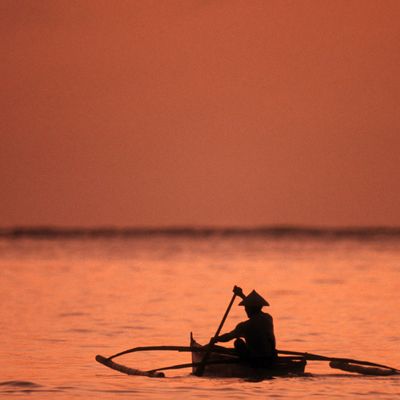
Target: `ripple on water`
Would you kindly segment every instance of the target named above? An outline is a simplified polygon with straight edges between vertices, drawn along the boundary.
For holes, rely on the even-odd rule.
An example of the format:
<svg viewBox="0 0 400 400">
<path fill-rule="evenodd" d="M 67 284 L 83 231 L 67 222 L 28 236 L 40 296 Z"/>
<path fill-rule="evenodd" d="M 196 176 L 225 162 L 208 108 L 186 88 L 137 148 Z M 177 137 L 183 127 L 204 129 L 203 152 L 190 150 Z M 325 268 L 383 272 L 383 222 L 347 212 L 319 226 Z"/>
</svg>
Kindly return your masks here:
<svg viewBox="0 0 400 400">
<path fill-rule="evenodd" d="M 63 313 L 59 313 L 57 316 L 61 318 L 76 317 L 85 317 L 90 315 L 89 313 L 83 312 L 65 312 Z"/>
<path fill-rule="evenodd" d="M 8 381 L 0 382 L 0 396 L 2 392 L 3 394 L 22 393 L 31 393 L 42 389 L 42 386 L 33 382 L 28 381 L 14 380 L 10 380 L 12 381 Z"/>
<path fill-rule="evenodd" d="M 19 380 L 11 380 L 9 381 L 0 382 L 0 396 L 3 392 L 3 394 L 28 394 L 36 392 L 62 392 L 65 390 L 62 388 L 46 388 L 43 386 L 34 382 Z"/>
<path fill-rule="evenodd" d="M 95 331 L 91 329 L 81 328 L 69 328 L 71 329 L 67 329 L 66 332 L 69 332 L 83 334 L 92 333 Z"/>
<path fill-rule="evenodd" d="M 10 380 L 12 381 L 8 381 L 0 382 L 0 386 L 18 387 L 29 388 L 37 388 L 42 387 L 42 386 L 33 382 L 28 381 Z"/>
<path fill-rule="evenodd" d="M 345 282 L 345 280 L 341 279 L 315 279 L 314 278 L 313 283 L 320 285 L 343 285 Z"/>
</svg>

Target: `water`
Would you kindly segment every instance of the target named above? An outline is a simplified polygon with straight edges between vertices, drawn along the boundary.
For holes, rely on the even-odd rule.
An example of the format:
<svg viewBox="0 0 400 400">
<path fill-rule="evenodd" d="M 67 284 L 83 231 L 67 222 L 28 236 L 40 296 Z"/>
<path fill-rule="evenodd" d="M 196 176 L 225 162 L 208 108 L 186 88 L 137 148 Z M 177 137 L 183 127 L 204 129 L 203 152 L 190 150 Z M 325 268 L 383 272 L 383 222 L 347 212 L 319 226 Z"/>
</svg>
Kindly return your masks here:
<svg viewBox="0 0 400 400">
<path fill-rule="evenodd" d="M 199 342 L 206 342 L 215 331 L 229 302 L 233 285 L 240 284 L 246 293 L 254 288 L 272 303 L 268 311 L 274 316 L 278 348 L 362 359 L 400 367 L 400 240 L 398 236 L 363 238 L 341 236 L 337 238 L 290 235 L 151 235 L 57 238 L 0 238 L 0 300 L 1 308 L 0 331 L 0 397 L 49 399 L 90 398 L 118 399 L 133 398 L 160 399 L 193 398 L 235 399 L 250 398 L 352 398 L 391 399 L 400 395 L 400 377 L 365 377 L 331 369 L 324 363 L 310 362 L 307 369 L 313 376 L 294 378 L 281 378 L 259 382 L 248 382 L 238 379 L 213 379 L 192 377 L 187 369 L 168 372 L 165 379 L 126 376 L 96 363 L 95 354 L 107 356 L 134 346 L 157 345 L 187 345 L 191 330 Z M 137 368 L 148 369 L 191 361 L 188 353 L 145 352 L 121 356 L 120 363 Z M 245 318 L 243 309 L 234 305 L 223 330 L 227 331 Z"/>
</svg>

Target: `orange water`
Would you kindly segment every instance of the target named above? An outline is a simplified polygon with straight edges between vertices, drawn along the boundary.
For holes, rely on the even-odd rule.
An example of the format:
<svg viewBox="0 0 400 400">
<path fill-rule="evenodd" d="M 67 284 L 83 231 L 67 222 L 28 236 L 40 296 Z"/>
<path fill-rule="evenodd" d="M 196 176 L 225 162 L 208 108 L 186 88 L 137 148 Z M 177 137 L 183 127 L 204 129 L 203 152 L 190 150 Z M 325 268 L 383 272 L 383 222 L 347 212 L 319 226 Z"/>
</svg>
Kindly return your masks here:
<svg viewBox="0 0 400 400">
<path fill-rule="evenodd" d="M 94 358 L 97 353 L 107 356 L 130 347 L 148 345 L 188 345 L 190 330 L 200 342 L 206 342 L 215 331 L 229 302 L 233 285 L 240 284 L 246 292 L 254 288 L 272 303 L 268 311 L 274 316 L 278 348 L 367 360 L 400 367 L 400 240 L 328 240 L 299 238 L 243 237 L 195 237 L 160 237 L 56 240 L 0 239 L 0 300 L 1 308 L 0 331 L 0 396 L 48 399 L 59 398 L 142 398 L 151 399 L 206 398 L 224 399 L 243 398 L 351 398 L 392 399 L 400 394 L 400 377 L 369 377 L 354 375 L 330 369 L 326 364 L 310 362 L 307 369 L 313 376 L 297 378 L 282 378 L 254 383 L 236 379 L 211 379 L 191 377 L 188 370 L 168 371 L 166 380 L 126 376 L 96 363 Z M 188 353 L 148 352 L 123 356 L 118 360 L 123 364 L 143 369 L 191 361 Z M 245 318 L 242 308 L 234 305 L 223 330 L 229 330 Z"/>
</svg>

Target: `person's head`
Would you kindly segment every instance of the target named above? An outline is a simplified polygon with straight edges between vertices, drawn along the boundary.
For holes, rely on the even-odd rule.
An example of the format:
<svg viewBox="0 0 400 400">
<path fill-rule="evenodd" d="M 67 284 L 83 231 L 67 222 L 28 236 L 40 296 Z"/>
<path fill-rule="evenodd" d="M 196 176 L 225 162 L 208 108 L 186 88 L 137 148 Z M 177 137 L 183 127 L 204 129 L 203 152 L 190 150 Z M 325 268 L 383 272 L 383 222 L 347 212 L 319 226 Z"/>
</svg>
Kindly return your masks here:
<svg viewBox="0 0 400 400">
<path fill-rule="evenodd" d="M 245 306 L 245 311 L 248 317 L 250 318 L 255 315 L 261 312 L 262 308 L 261 306 Z"/>
<path fill-rule="evenodd" d="M 239 303 L 240 306 L 244 306 L 245 308 L 246 313 L 249 318 L 259 313 L 261 310 L 263 306 L 269 306 L 269 303 L 261 296 L 254 290 L 243 300 L 243 301 Z"/>
</svg>

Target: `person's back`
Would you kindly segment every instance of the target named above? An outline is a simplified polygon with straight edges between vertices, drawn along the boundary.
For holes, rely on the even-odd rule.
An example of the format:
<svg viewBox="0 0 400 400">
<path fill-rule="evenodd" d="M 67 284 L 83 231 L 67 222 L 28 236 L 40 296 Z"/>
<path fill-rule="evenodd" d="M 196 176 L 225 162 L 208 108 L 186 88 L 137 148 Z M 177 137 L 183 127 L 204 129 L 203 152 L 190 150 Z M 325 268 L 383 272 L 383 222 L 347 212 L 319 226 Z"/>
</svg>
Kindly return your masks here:
<svg viewBox="0 0 400 400">
<path fill-rule="evenodd" d="M 275 335 L 274 337 L 273 318 L 268 314 L 260 311 L 256 314 L 251 316 L 248 320 L 238 324 L 235 330 L 237 337 L 243 337 L 245 340 L 249 355 L 251 358 L 258 357 L 274 357 L 276 354 Z"/>
</svg>

